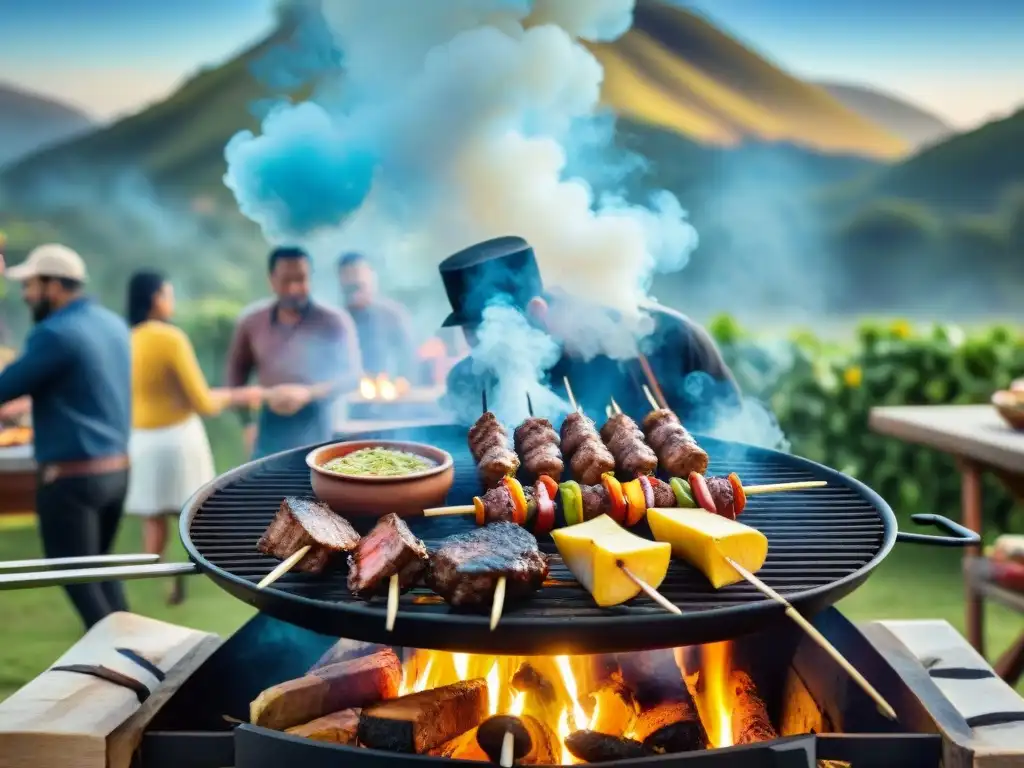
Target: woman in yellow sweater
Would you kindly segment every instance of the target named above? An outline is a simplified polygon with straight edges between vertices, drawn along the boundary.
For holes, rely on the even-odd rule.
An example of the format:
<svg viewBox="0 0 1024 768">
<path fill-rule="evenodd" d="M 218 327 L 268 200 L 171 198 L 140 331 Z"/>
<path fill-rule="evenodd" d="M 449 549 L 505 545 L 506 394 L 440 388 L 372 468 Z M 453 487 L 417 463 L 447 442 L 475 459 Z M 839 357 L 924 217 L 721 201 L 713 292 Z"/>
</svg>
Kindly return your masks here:
<svg viewBox="0 0 1024 768">
<path fill-rule="evenodd" d="M 174 291 L 164 276 L 153 272 L 138 272 L 131 277 L 128 290 L 128 319 L 132 329 L 132 369 L 133 429 L 129 445 L 131 467 L 128 493 L 125 505 L 127 513 L 144 517 L 144 546 L 146 552 L 162 555 L 166 546 L 169 520 L 198 488 L 213 479 L 215 473 L 212 454 L 201 416 L 214 415 L 227 406 L 258 403 L 261 395 L 259 388 L 229 390 L 209 388 L 197 360 L 192 344 L 184 332 L 169 323 L 174 311 Z M 184 598 L 184 579 L 177 579 L 169 599 L 174 604 Z"/>
</svg>

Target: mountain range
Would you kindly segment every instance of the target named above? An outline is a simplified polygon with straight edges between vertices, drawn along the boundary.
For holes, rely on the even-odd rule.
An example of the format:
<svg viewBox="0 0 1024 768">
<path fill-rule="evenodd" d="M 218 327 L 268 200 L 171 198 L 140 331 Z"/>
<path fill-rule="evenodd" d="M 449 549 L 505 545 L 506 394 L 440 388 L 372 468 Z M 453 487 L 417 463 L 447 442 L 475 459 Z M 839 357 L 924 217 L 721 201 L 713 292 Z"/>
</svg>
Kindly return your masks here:
<svg viewBox="0 0 1024 768">
<path fill-rule="evenodd" d="M 27 92 L 14 86 L 0 83 L 0 167 L 27 155 L 85 132 L 94 126 L 92 119 L 79 110 L 40 95 Z"/>
<path fill-rule="evenodd" d="M 903 140 L 911 147 L 918 148 L 932 145 L 956 132 L 950 125 L 937 116 L 898 97 L 873 87 L 832 82 L 822 82 L 818 85 L 847 107 L 870 120 Z"/>
</svg>

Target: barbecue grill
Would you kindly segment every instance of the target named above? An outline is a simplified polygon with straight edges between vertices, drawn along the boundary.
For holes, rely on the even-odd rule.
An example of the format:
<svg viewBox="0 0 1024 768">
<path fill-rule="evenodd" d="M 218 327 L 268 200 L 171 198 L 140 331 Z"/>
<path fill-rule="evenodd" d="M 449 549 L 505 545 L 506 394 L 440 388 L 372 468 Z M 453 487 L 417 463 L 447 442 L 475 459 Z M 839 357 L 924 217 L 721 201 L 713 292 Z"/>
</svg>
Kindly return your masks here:
<svg viewBox="0 0 1024 768">
<path fill-rule="evenodd" d="M 424 587 L 403 596 L 394 631 L 385 630 L 385 600 L 366 603 L 350 595 L 343 572 L 319 577 L 293 572 L 262 591 L 255 586 L 278 562 L 257 552 L 256 542 L 274 516 L 284 496 L 311 494 L 305 449 L 297 449 L 247 464 L 206 485 L 188 504 L 181 519 L 181 536 L 191 561 L 228 592 L 268 614 L 323 634 L 404 646 L 468 652 L 509 654 L 600 653 L 658 647 L 676 647 L 729 639 L 785 620 L 784 609 L 744 583 L 715 591 L 697 570 L 676 559 L 659 589 L 668 600 L 682 608 L 683 616 L 671 615 L 645 597 L 614 608 L 598 608 L 565 567 L 549 538 L 540 543 L 552 562 L 548 582 L 530 600 L 506 606 L 499 631 L 491 632 L 486 616 L 455 611 Z M 859 587 L 898 540 L 955 547 L 978 542 L 974 533 L 944 518 L 928 514 L 915 518 L 943 526 L 952 536 L 899 533 L 892 510 L 876 493 L 852 478 L 815 463 L 774 451 L 708 438 L 698 438 L 710 457 L 710 473 L 738 472 L 746 484 L 824 479 L 829 485 L 822 490 L 751 498 L 741 519 L 766 534 L 770 551 L 759 578 L 787 597 L 800 612 L 814 614 Z M 389 430 L 359 436 L 395 440 L 413 439 L 443 448 L 454 456 L 456 472 L 448 503 L 466 503 L 482 491 L 462 427 L 439 426 L 412 430 Z M 472 516 L 410 518 L 409 527 L 432 548 L 447 536 L 474 527 Z"/>
</svg>

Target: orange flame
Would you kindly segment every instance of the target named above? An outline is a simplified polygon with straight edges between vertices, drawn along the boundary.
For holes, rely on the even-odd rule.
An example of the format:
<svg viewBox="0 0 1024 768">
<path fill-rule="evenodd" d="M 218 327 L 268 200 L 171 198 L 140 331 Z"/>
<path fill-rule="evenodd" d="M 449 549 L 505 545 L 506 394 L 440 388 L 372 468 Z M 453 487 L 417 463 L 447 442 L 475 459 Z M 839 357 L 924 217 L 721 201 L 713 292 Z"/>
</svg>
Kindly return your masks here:
<svg viewBox="0 0 1024 768">
<path fill-rule="evenodd" d="M 407 394 L 411 388 L 409 381 L 399 376 L 393 382 L 387 375 L 382 373 L 374 378 L 364 377 L 360 380 L 358 392 L 362 400 L 376 400 L 393 401 Z"/>
<path fill-rule="evenodd" d="M 702 654 L 703 660 L 701 672 L 703 693 L 698 704 L 711 744 L 716 747 L 733 746 L 732 723 L 733 703 L 729 694 L 728 682 L 731 671 L 731 647 L 729 642 L 720 642 L 702 646 Z"/>
</svg>

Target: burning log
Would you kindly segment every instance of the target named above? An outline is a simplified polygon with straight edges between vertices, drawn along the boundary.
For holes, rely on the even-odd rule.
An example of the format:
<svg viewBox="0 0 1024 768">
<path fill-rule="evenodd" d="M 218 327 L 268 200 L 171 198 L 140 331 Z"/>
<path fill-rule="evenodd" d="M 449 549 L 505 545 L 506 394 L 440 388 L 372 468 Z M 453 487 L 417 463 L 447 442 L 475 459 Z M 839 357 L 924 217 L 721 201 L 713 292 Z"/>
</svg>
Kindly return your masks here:
<svg viewBox="0 0 1024 768">
<path fill-rule="evenodd" d="M 640 742 L 632 739 L 618 737 L 592 731 L 582 730 L 568 735 L 565 740 L 565 746 L 572 755 L 578 759 L 588 763 L 598 763 L 647 757 L 655 754 Z"/>
<path fill-rule="evenodd" d="M 666 701 L 640 712 L 634 727 L 634 735 L 647 749 L 660 754 L 670 754 L 707 749 L 708 738 L 694 702 L 687 691 L 686 700 Z"/>
<path fill-rule="evenodd" d="M 451 759 L 483 762 L 487 762 L 489 758 L 477 741 L 477 728 L 474 728 L 458 736 L 431 750 L 427 754 L 431 756 Z"/>
<path fill-rule="evenodd" d="M 331 713 L 350 708 L 360 708 L 397 695 L 402 677 L 401 665 L 394 651 L 387 649 L 374 654 L 320 668 L 301 678 L 285 682 L 264 691 L 250 704 L 250 722 L 255 725 L 281 730 L 301 725 Z"/>
<path fill-rule="evenodd" d="M 544 705 L 554 703 L 557 697 L 555 687 L 535 667 L 528 662 L 524 662 L 512 677 L 510 683 L 513 689 L 518 692 L 535 696 L 538 703 Z"/>
<path fill-rule="evenodd" d="M 371 655 L 388 649 L 389 646 L 346 639 L 342 638 L 329 648 L 311 668 L 310 673 L 320 668 L 342 662 Z"/>
<path fill-rule="evenodd" d="M 363 709 L 358 730 L 358 739 L 364 746 L 396 752 L 423 754 L 478 726 L 487 713 L 487 684 L 482 678 L 415 693 L 378 703 Z"/>
<path fill-rule="evenodd" d="M 588 696 L 591 718 L 589 730 L 611 736 L 620 736 L 629 731 L 632 726 L 637 713 L 637 706 L 631 692 L 621 680 L 612 679 Z"/>
<path fill-rule="evenodd" d="M 641 710 L 669 700 L 692 700 L 676 662 L 673 650 L 657 650 L 643 653 L 620 654 L 618 658 L 622 679 L 633 695 Z"/>
<path fill-rule="evenodd" d="M 346 709 L 317 719 L 303 725 L 287 729 L 287 733 L 317 741 L 339 744 L 351 745 L 356 743 L 360 709 Z"/>
<path fill-rule="evenodd" d="M 476 740 L 491 762 L 499 763 L 505 734 L 510 732 L 513 737 L 513 758 L 516 763 L 524 765 L 552 765 L 557 763 L 556 756 L 560 757 L 561 753 L 554 733 L 546 724 L 529 715 L 517 716 L 501 715 L 490 717 L 477 728 Z"/>
<path fill-rule="evenodd" d="M 732 699 L 732 736 L 734 745 L 751 744 L 778 738 L 778 733 L 769 719 L 765 702 L 761 699 L 750 675 L 740 670 L 733 670 L 730 676 L 729 685 L 729 693 Z"/>
</svg>

